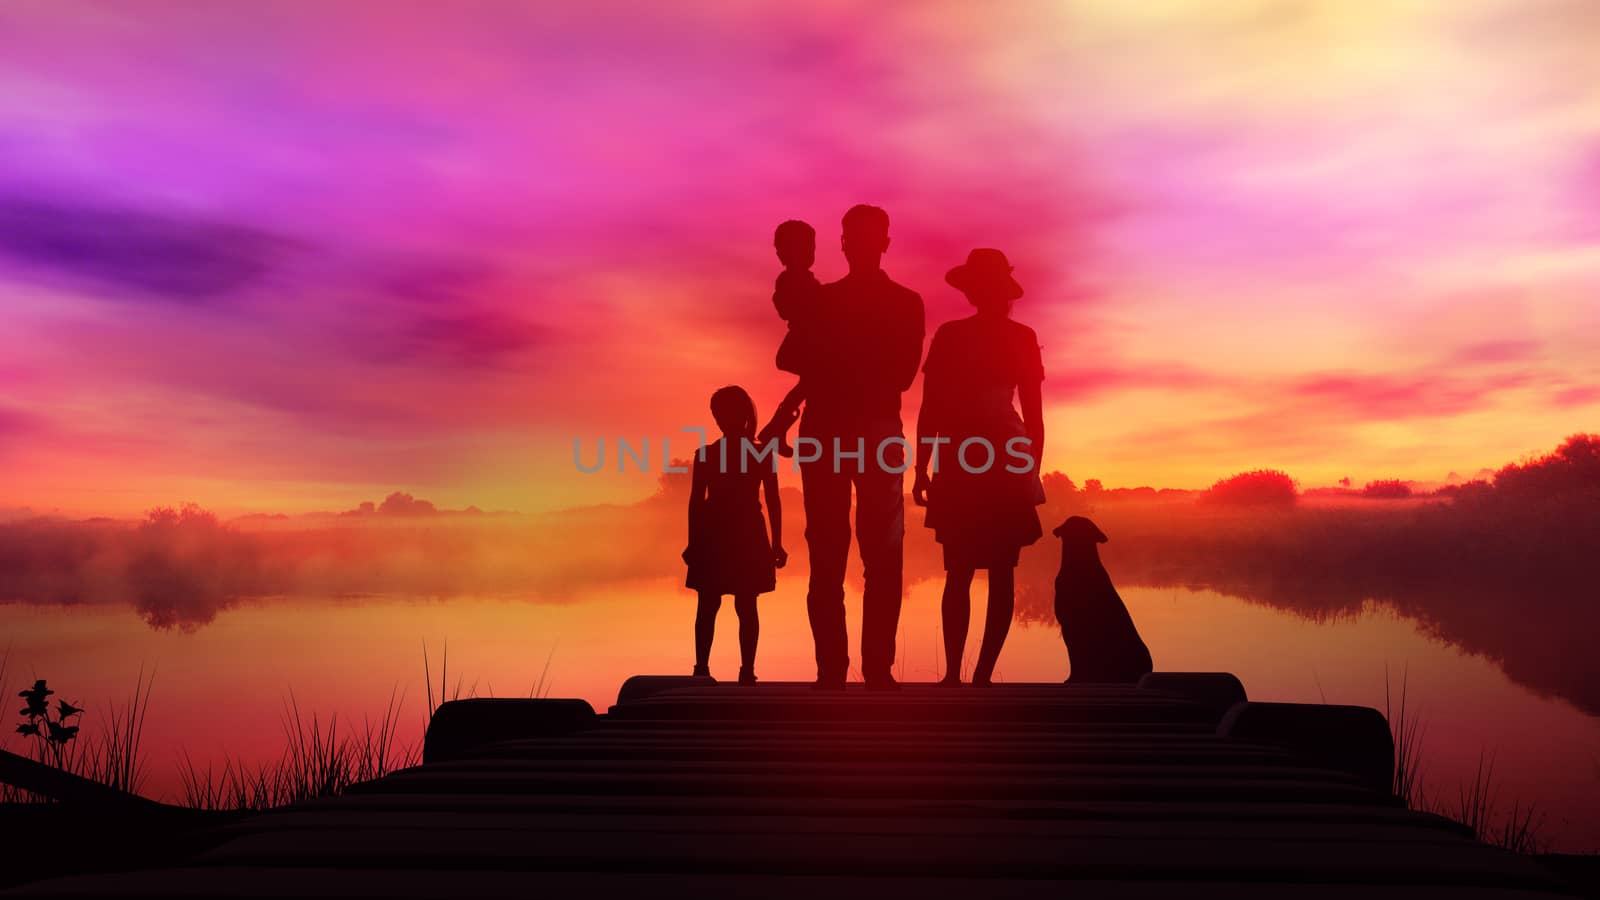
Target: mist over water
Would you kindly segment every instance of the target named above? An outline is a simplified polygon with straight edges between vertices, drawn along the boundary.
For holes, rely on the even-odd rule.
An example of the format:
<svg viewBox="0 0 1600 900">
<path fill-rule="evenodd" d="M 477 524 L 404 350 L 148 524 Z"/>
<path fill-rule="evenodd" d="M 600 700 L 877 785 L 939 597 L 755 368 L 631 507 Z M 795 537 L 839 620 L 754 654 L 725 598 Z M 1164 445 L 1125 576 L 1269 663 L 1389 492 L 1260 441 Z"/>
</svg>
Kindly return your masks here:
<svg viewBox="0 0 1600 900">
<path fill-rule="evenodd" d="M 93 717 L 129 691 L 141 667 L 158 671 L 147 736 L 151 791 L 172 793 L 178 755 L 270 759 L 281 749 L 284 701 L 349 721 L 380 713 L 397 688 L 408 702 L 406 740 L 419 740 L 424 711 L 423 646 L 431 647 L 435 677 L 448 640 L 451 694 L 576 696 L 604 710 L 629 674 L 689 671 L 695 596 L 682 587 L 684 479 L 667 476 L 646 500 L 538 516 L 442 510 L 403 493 L 341 514 L 249 517 L 226 523 L 200 509 L 156 510 L 141 521 L 22 518 L 0 524 L 0 632 L 10 636 L 9 679 L 44 678 Z M 1565 850 L 1600 849 L 1600 665 L 1588 644 L 1598 625 L 1590 569 L 1599 536 L 1593 480 L 1600 444 L 1584 437 L 1543 458 L 1434 497 L 1394 501 L 1323 495 L 1270 504 L 1223 505 L 1188 492 L 1080 490 L 1059 473 L 1047 476 L 1046 524 L 1087 511 L 1110 537 L 1102 554 L 1161 670 L 1224 670 L 1239 674 L 1253 699 L 1384 705 L 1386 689 L 1422 718 L 1424 781 L 1446 810 L 1482 760 L 1493 761 L 1499 808 L 1537 803 L 1545 842 Z M 1059 551 L 1049 537 L 1024 551 L 1017 573 L 1017 620 L 995 674 L 1006 681 L 1058 681 L 1070 670 L 1051 612 Z M 940 548 L 911 510 L 905 547 L 907 592 L 899 639 L 898 678 L 929 681 L 940 676 Z M 767 680 L 808 680 L 816 675 L 805 605 L 806 545 L 796 538 L 775 592 L 761 597 L 762 635 L 756 670 Z M 738 665 L 731 603 L 719 623 L 712 672 L 731 678 Z M 846 578 L 852 638 L 859 638 L 859 565 Z M 803 534 L 802 503 L 790 496 L 787 533 Z"/>
</svg>

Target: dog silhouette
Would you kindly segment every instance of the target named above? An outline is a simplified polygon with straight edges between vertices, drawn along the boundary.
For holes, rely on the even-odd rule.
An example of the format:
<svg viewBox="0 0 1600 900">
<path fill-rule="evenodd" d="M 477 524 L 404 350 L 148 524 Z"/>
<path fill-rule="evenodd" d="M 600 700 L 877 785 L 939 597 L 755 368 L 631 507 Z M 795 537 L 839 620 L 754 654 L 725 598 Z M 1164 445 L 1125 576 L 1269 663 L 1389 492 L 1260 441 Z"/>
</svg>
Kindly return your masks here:
<svg viewBox="0 0 1600 900">
<path fill-rule="evenodd" d="M 1071 516 L 1052 532 L 1062 544 L 1062 561 L 1055 583 L 1054 609 L 1071 664 L 1069 683 L 1132 683 L 1153 670 L 1152 658 L 1100 559 L 1097 546 L 1109 539 L 1088 517 Z"/>
</svg>

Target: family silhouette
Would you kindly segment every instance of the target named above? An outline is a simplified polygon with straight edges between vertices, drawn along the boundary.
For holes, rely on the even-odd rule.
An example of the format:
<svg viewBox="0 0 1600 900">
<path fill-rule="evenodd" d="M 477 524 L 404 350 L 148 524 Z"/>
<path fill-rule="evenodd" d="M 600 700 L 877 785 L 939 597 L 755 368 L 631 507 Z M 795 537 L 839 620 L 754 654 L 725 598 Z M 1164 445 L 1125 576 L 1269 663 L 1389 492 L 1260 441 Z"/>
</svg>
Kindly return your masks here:
<svg viewBox="0 0 1600 900">
<path fill-rule="evenodd" d="M 840 244 L 848 272 L 837 281 L 822 284 L 813 273 L 816 232 L 807 222 L 786 220 L 774 232 L 774 247 L 782 267 L 771 300 L 788 329 L 775 357 L 778 368 L 799 378 L 759 432 L 754 403 L 743 388 L 726 386 L 711 396 L 711 411 L 723 436 L 702 448 L 692 468 L 686 586 L 698 592 L 695 675 L 707 676 L 716 615 L 723 595 L 733 595 L 740 626 L 741 683 L 753 683 L 758 633 L 757 596 L 774 589 L 775 569 L 785 565 L 776 456 L 794 456 L 801 475 L 810 568 L 806 603 L 814 642 L 818 690 L 844 690 L 850 663 L 844 600 L 844 573 L 853 533 L 864 569 L 859 668 L 868 691 L 899 690 L 892 673 L 902 599 L 906 470 L 915 467 L 912 496 L 942 547 L 946 576 L 941 606 L 947 685 L 959 685 L 971 614 L 971 584 L 977 569 L 988 573 L 989 595 L 983 635 L 970 683 L 990 684 L 1015 611 L 1014 573 L 1021 551 L 1044 534 L 1036 509 L 1045 499 L 1039 465 L 1044 444 L 1041 349 L 1033 329 L 1011 318 L 1012 304 L 1024 294 L 1004 253 L 980 247 L 946 274 L 946 282 L 972 303 L 974 314 L 939 326 L 924 359 L 925 315 L 921 295 L 891 279 L 881 265 L 890 244 L 888 213 L 876 206 L 856 205 L 843 215 Z M 913 385 L 920 366 L 924 380 L 914 444 L 906 439 L 900 396 Z M 798 420 L 798 433 L 791 447 L 787 432 Z"/>
</svg>

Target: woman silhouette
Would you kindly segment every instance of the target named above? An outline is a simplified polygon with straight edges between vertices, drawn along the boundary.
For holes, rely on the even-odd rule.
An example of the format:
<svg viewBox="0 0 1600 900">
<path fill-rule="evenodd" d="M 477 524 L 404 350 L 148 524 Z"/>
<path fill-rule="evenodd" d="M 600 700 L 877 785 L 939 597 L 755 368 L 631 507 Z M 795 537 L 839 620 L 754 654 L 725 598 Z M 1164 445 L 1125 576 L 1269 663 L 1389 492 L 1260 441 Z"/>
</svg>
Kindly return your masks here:
<svg viewBox="0 0 1600 900">
<path fill-rule="evenodd" d="M 981 648 L 971 681 L 976 685 L 989 684 L 1014 613 L 1014 573 L 1021 547 L 1034 543 L 1043 534 L 1035 507 L 1044 501 L 1038 470 L 1044 439 L 1041 402 L 1042 361 L 1034 330 L 1009 318 L 1012 303 L 1023 293 L 1004 254 L 994 249 L 975 249 L 964 264 L 951 270 L 945 278 L 977 308 L 974 316 L 945 323 L 935 332 L 924 366 L 923 402 L 919 416 L 914 502 L 927 508 L 926 522 L 942 545 L 947 576 L 941 604 L 947 671 L 942 685 L 959 685 L 963 652 L 969 627 L 971 582 L 976 568 L 988 570 L 989 600 Z M 944 447 L 935 463 L 933 438 Z M 1014 394 L 1020 398 L 1021 416 L 1011 403 Z"/>
</svg>

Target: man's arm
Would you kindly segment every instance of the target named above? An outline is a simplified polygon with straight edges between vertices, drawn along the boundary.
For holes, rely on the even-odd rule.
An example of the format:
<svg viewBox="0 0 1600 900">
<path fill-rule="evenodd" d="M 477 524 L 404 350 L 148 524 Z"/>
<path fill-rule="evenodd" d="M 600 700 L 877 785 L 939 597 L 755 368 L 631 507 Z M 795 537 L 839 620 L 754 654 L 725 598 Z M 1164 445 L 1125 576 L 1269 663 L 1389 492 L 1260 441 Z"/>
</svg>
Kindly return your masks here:
<svg viewBox="0 0 1600 900">
<path fill-rule="evenodd" d="M 775 567 L 783 568 L 787 561 L 787 554 L 783 546 L 782 535 L 782 509 L 776 467 L 763 473 L 762 484 L 770 525 L 771 548 L 774 555 Z"/>
<path fill-rule="evenodd" d="M 941 388 L 936 372 L 925 372 L 921 407 L 918 416 L 916 430 L 915 472 L 912 493 L 914 503 L 918 506 L 927 506 L 927 493 L 931 486 L 931 466 L 936 445 L 935 439 L 940 429 Z M 934 354 L 930 348 L 930 357 Z"/>
<path fill-rule="evenodd" d="M 891 372 L 898 390 L 902 393 L 909 389 L 915 380 L 921 362 L 923 341 L 925 337 L 925 313 L 922 298 L 915 291 L 906 290 L 901 315 L 895 325 L 896 333 L 892 336 L 893 343 L 889 350 L 891 357 Z"/>
</svg>

